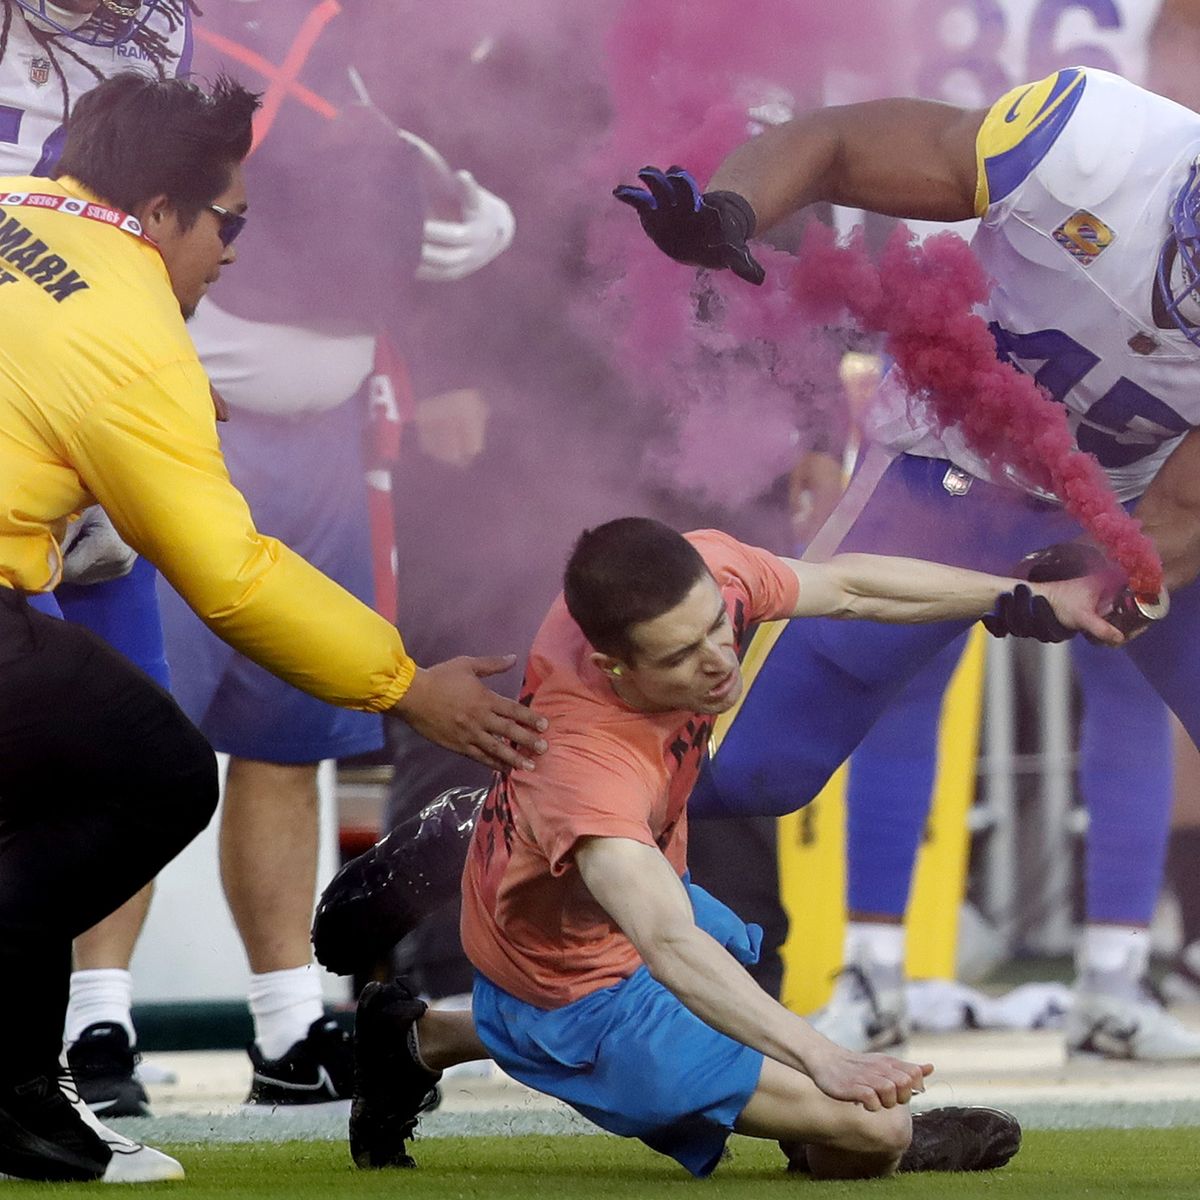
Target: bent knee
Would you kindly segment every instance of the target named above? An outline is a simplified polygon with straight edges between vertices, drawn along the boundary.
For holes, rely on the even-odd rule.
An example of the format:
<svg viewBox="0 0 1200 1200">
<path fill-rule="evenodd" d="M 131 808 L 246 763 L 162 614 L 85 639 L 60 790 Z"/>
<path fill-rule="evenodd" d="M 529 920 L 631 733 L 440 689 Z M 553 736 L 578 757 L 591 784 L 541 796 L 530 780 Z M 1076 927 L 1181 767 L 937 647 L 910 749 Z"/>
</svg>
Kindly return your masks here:
<svg viewBox="0 0 1200 1200">
<path fill-rule="evenodd" d="M 173 759 L 170 779 L 162 781 L 162 786 L 168 789 L 182 825 L 186 825 L 193 836 L 207 827 L 216 811 L 220 793 L 219 774 L 215 752 L 201 733 L 189 723 L 187 728 L 180 730 Z"/>
</svg>

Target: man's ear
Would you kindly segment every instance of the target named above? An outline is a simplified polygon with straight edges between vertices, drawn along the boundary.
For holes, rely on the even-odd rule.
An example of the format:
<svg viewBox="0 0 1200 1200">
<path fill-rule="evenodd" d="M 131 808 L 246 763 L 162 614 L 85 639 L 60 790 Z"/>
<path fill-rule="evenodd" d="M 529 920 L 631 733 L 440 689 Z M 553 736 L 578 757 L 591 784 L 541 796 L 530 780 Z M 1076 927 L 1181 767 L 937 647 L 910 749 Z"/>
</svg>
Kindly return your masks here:
<svg viewBox="0 0 1200 1200">
<path fill-rule="evenodd" d="M 605 674 L 615 677 L 621 677 L 624 665 L 620 660 L 597 651 L 593 651 L 590 656 L 591 662 Z"/>
<path fill-rule="evenodd" d="M 177 222 L 177 213 L 175 207 L 166 194 L 159 194 L 138 205 L 131 214 L 138 219 L 147 235 L 156 241 L 160 240 L 163 233 L 167 232 L 172 224 Z"/>
</svg>

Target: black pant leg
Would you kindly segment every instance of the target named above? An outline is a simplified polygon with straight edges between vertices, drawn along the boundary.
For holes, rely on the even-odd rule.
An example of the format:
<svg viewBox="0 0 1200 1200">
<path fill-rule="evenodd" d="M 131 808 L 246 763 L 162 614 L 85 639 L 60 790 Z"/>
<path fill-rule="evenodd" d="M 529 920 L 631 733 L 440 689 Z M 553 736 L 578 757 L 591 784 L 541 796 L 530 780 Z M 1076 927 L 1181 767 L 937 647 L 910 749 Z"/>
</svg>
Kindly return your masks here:
<svg viewBox="0 0 1200 1200">
<path fill-rule="evenodd" d="M 0 1069 L 11 1080 L 52 1069 L 58 1058 L 66 1002 L 71 940 L 117 908 L 156 875 L 209 822 L 217 801 L 217 769 L 211 748 L 165 691 L 83 628 L 33 612 L 21 598 L 0 587 L 0 980 L 0 1028 L 17 1031 Z"/>
<path fill-rule="evenodd" d="M 747 968 L 763 989 L 778 1000 L 781 994 L 783 966 L 780 950 L 788 932 L 788 922 L 779 893 L 777 859 L 777 822 L 775 817 L 744 817 L 731 819 L 689 821 L 688 832 L 688 862 L 693 881 L 724 903 L 746 922 L 759 924 L 764 932 L 759 962 Z"/>
</svg>

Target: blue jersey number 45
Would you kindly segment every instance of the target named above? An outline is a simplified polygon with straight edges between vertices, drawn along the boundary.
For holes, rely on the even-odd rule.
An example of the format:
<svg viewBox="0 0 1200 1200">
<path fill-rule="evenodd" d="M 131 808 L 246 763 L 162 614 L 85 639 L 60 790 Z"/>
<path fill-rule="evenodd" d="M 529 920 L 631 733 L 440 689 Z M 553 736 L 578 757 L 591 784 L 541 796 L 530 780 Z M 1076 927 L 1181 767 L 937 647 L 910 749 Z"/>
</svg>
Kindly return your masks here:
<svg viewBox="0 0 1200 1200">
<path fill-rule="evenodd" d="M 1164 442 L 1189 430 L 1190 424 L 1164 402 L 1128 378 L 1122 377 L 1083 413 L 1075 436 L 1080 449 L 1094 455 L 1103 468 L 1121 468 L 1149 456 Z M 1101 359 L 1061 330 L 1049 329 L 1022 334 L 1010 332 L 993 321 L 989 327 L 995 339 L 998 358 L 1032 374 L 1036 382 L 1047 391 L 1053 400 L 1061 403 Z M 1034 371 L 1032 364 L 1041 363 Z"/>
</svg>

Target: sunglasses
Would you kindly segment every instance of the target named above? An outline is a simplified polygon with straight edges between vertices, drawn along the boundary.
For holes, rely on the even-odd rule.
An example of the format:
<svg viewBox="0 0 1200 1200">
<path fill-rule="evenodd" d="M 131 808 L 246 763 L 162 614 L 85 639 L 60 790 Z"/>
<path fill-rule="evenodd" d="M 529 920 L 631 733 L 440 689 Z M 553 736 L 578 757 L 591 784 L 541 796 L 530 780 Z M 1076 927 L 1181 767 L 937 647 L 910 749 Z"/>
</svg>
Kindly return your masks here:
<svg viewBox="0 0 1200 1200">
<path fill-rule="evenodd" d="M 233 243 L 245 227 L 247 220 L 246 215 L 233 212 L 217 204 L 210 204 L 206 207 L 218 217 L 219 225 L 218 235 L 222 244 L 227 247 Z"/>
</svg>

